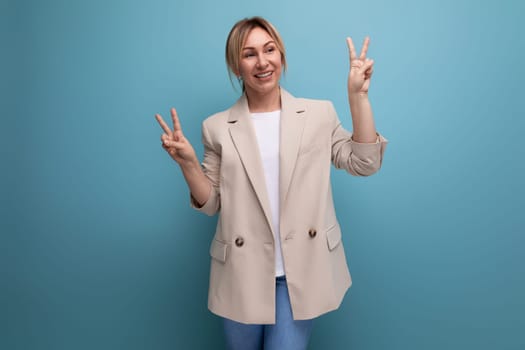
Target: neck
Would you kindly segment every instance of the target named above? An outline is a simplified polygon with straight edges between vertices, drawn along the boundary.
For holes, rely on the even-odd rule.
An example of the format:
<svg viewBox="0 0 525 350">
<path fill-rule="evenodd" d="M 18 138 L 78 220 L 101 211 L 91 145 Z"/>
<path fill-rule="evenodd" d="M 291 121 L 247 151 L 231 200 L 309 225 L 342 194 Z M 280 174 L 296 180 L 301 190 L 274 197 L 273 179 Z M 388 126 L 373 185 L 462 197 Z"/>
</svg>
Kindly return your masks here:
<svg viewBox="0 0 525 350">
<path fill-rule="evenodd" d="M 281 109 L 280 89 L 278 86 L 277 88 L 265 94 L 263 94 L 253 91 L 246 91 L 246 95 L 248 100 L 249 111 L 253 113 L 268 112 L 277 110 Z"/>
</svg>

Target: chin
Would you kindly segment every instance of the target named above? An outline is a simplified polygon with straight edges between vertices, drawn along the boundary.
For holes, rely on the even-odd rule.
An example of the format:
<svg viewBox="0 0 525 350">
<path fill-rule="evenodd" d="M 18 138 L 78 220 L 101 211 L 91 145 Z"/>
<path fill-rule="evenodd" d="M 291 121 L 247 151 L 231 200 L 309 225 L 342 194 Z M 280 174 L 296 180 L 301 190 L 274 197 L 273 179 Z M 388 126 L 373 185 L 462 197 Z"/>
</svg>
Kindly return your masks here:
<svg viewBox="0 0 525 350">
<path fill-rule="evenodd" d="M 275 83 L 269 83 L 265 85 L 261 86 L 260 86 L 255 89 L 254 90 L 260 93 L 270 93 L 276 90 L 279 90 L 279 86 L 278 82 L 273 82 Z"/>
</svg>

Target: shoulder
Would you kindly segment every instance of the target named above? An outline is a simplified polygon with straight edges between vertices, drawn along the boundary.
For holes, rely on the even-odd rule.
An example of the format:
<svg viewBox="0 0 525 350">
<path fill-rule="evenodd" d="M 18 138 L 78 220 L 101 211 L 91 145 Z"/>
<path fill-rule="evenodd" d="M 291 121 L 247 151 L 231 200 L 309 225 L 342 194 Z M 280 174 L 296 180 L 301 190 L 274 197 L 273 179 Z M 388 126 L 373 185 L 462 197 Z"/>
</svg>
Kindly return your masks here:
<svg viewBox="0 0 525 350">
<path fill-rule="evenodd" d="M 312 109 L 322 109 L 333 108 L 333 103 L 329 100 L 316 99 L 306 98 L 296 98 L 300 101 L 299 102 Z"/>
<path fill-rule="evenodd" d="M 297 110 L 301 109 L 304 110 L 309 117 L 309 120 L 313 120 L 324 123 L 326 122 L 328 123 L 332 122 L 338 118 L 336 111 L 333 104 L 330 100 L 326 100 L 305 98 L 297 98 L 297 106 L 301 106 L 297 108 Z"/>
<path fill-rule="evenodd" d="M 211 127 L 215 125 L 227 123 L 229 114 L 231 108 L 213 114 L 209 116 L 203 121 L 203 125 L 209 127 Z"/>
<path fill-rule="evenodd" d="M 203 132 L 208 132 L 212 137 L 215 136 L 220 135 L 224 133 L 228 130 L 231 125 L 232 117 L 231 117 L 234 106 L 233 106 L 225 110 L 220 111 L 209 116 L 202 122 L 202 126 Z"/>
<path fill-rule="evenodd" d="M 212 115 L 205 119 L 203 123 L 203 127 L 208 128 L 214 128 L 218 127 L 220 128 L 235 122 L 242 116 L 249 114 L 248 103 L 245 95 L 242 95 L 231 107 L 225 110 L 216 113 Z"/>
<path fill-rule="evenodd" d="M 298 113 L 303 113 L 309 127 L 320 130 L 332 130 L 338 123 L 339 118 L 333 104 L 330 100 L 299 97 L 294 97 L 288 94 L 287 98 L 290 109 L 288 110 L 294 110 Z"/>
<path fill-rule="evenodd" d="M 332 102 L 328 100 L 316 99 L 300 97 L 295 97 L 285 90 L 282 90 L 282 100 L 284 104 L 289 105 L 294 107 L 291 108 L 298 109 L 304 109 L 310 111 L 318 112 L 323 114 L 329 111 L 333 111 L 334 109 Z"/>
</svg>

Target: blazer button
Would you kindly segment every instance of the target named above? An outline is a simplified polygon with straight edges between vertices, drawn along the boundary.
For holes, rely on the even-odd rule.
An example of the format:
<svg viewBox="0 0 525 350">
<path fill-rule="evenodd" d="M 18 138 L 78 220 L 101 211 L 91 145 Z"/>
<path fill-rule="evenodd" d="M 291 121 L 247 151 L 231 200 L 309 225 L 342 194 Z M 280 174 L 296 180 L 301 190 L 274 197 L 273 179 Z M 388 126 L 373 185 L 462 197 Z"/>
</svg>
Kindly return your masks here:
<svg viewBox="0 0 525 350">
<path fill-rule="evenodd" d="M 235 243 L 237 247 L 242 247 L 244 243 L 244 241 L 242 237 L 238 237 L 237 239 L 236 237 Z"/>
<path fill-rule="evenodd" d="M 308 232 L 309 236 L 312 238 L 316 237 L 317 231 L 314 229 L 310 229 Z"/>
</svg>

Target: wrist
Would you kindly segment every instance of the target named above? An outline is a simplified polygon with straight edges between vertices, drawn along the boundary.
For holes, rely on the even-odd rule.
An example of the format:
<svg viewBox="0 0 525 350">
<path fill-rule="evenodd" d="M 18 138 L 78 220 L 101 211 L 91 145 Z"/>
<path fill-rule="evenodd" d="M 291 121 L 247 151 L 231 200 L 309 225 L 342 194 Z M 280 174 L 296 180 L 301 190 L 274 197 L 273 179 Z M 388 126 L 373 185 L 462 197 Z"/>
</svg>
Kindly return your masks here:
<svg viewBox="0 0 525 350">
<path fill-rule="evenodd" d="M 358 93 L 349 93 L 348 96 L 349 105 L 352 112 L 357 112 L 368 109 L 370 105 L 370 102 L 368 98 L 368 94 L 366 92 L 362 93 L 360 92 L 356 92 Z"/>
<path fill-rule="evenodd" d="M 357 100 L 355 101 L 364 100 L 362 99 L 367 100 L 368 98 L 368 92 L 357 91 L 355 92 L 348 92 L 348 96 L 349 100 Z"/>
<path fill-rule="evenodd" d="M 192 172 L 199 169 L 200 171 L 201 167 L 201 166 L 197 158 L 195 156 L 195 158 L 188 160 L 184 160 L 178 163 L 180 167 L 183 172 Z"/>
</svg>

